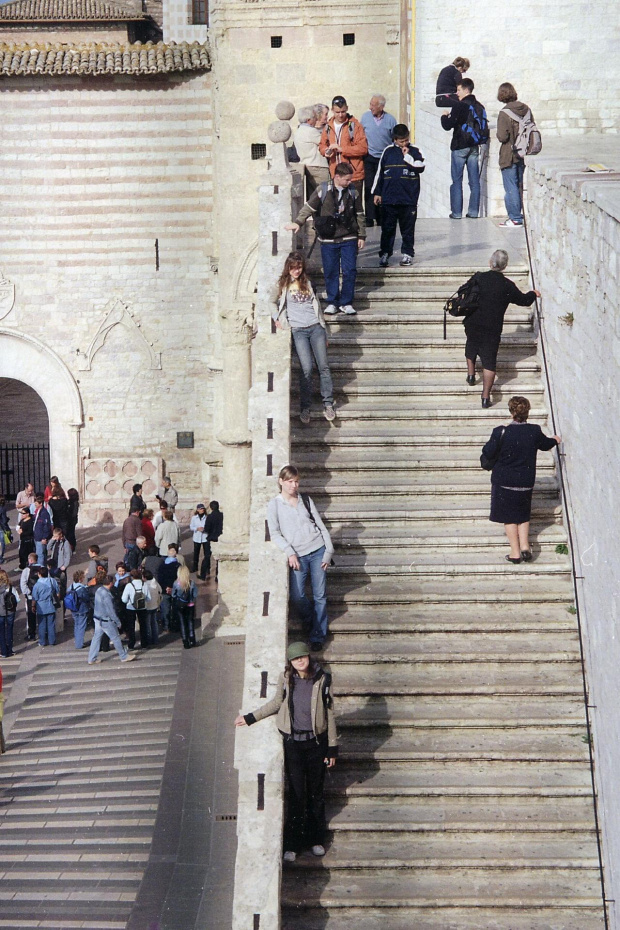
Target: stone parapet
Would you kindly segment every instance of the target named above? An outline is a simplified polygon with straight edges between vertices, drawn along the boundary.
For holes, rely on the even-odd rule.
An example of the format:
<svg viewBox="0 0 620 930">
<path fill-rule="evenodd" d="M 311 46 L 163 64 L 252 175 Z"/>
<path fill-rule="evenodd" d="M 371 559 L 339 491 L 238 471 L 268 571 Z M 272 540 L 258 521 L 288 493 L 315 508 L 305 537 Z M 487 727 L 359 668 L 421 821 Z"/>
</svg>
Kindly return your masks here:
<svg viewBox="0 0 620 930">
<path fill-rule="evenodd" d="M 616 694 L 620 651 L 617 595 L 620 579 L 615 543 L 620 499 L 616 477 L 620 458 L 620 435 L 616 426 L 620 396 L 620 295 L 618 257 L 620 253 L 620 143 L 610 136 L 589 136 L 582 139 L 556 140 L 529 164 L 526 205 L 537 285 L 542 293 L 543 333 L 556 416 L 555 428 L 564 440 L 567 507 L 572 517 L 573 540 L 593 737 L 596 782 L 602 833 L 607 898 L 610 902 L 610 927 L 620 927 L 620 811 L 617 801 L 617 773 L 620 766 L 620 713 Z M 613 170 L 608 176 L 584 171 L 589 163 L 603 163 Z"/>
<path fill-rule="evenodd" d="M 270 542 L 266 521 L 267 503 L 277 493 L 276 474 L 289 459 L 290 333 L 272 328 L 273 289 L 287 253 L 293 248 L 293 236 L 282 229 L 291 216 L 291 199 L 301 194 L 301 185 L 286 163 L 283 143 L 273 144 L 271 165 L 259 190 L 258 285 L 252 359 L 252 382 L 249 417 L 252 446 L 252 482 L 246 635 L 246 663 L 243 710 L 248 712 L 274 696 L 274 686 L 284 666 L 287 637 L 288 571 L 283 553 Z M 233 919 L 234 930 L 255 926 L 258 914 L 261 930 L 276 930 L 280 925 L 280 889 L 283 813 L 282 741 L 272 719 L 238 731 L 234 761 L 239 773 L 238 836 Z"/>
</svg>

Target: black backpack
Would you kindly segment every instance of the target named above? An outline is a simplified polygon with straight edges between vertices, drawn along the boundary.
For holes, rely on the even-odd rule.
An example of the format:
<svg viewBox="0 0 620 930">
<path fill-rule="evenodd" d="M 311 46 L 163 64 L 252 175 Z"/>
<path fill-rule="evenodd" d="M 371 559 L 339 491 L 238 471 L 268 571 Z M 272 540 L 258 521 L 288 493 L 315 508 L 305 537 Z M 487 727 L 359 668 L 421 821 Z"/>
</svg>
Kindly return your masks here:
<svg viewBox="0 0 620 930">
<path fill-rule="evenodd" d="M 11 614 L 15 612 L 17 607 L 17 598 L 12 587 L 9 587 L 4 596 L 4 607 L 7 614 Z"/>
<path fill-rule="evenodd" d="M 30 568 L 28 577 L 26 583 L 31 595 L 34 586 L 39 577 L 38 572 L 40 566 L 31 566 Z"/>
</svg>

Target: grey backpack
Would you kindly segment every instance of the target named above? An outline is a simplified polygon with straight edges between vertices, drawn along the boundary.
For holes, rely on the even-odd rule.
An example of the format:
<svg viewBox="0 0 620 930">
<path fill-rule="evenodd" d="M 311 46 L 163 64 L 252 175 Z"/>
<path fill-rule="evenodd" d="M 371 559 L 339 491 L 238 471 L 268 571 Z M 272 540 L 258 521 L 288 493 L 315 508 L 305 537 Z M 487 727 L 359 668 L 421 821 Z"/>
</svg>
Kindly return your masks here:
<svg viewBox="0 0 620 930">
<path fill-rule="evenodd" d="M 521 118 L 508 108 L 504 108 L 504 110 L 510 118 L 519 124 L 516 138 L 513 147 L 513 151 L 522 159 L 527 156 L 539 154 L 542 149 L 542 140 L 540 132 L 533 119 L 531 110 L 528 110 L 525 116 Z"/>
</svg>

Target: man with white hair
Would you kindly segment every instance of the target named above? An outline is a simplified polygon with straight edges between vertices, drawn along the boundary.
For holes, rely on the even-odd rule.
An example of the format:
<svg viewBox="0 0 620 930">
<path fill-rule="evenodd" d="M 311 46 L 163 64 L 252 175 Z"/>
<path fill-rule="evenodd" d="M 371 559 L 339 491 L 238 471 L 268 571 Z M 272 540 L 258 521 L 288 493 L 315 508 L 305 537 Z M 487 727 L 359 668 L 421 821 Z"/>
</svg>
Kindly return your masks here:
<svg viewBox="0 0 620 930">
<path fill-rule="evenodd" d="M 320 184 L 329 180 L 329 172 L 327 159 L 320 154 L 318 146 L 322 135 L 322 127 L 327 118 L 328 109 L 323 117 L 321 105 L 302 107 L 298 112 L 299 126 L 294 135 L 294 142 L 300 161 L 305 168 L 307 199 Z M 322 126 L 317 125 L 323 119 Z"/>
<path fill-rule="evenodd" d="M 393 143 L 393 130 L 398 121 L 390 114 L 385 111 L 386 97 L 377 93 L 371 97 L 368 110 L 361 116 L 361 123 L 365 131 L 368 143 L 368 154 L 364 156 L 365 188 L 365 208 L 366 226 L 381 225 L 380 218 L 380 207 L 375 205 L 372 190 L 379 161 L 383 151 Z"/>
</svg>

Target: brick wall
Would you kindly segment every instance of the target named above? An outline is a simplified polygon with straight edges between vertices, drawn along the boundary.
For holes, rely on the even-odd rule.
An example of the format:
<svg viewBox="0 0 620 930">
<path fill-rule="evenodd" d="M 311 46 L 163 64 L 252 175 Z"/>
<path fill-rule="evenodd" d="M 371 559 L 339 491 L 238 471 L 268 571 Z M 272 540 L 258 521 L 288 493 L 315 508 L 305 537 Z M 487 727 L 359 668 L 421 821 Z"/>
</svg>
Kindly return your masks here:
<svg viewBox="0 0 620 930">
<path fill-rule="evenodd" d="M 202 463 L 214 459 L 214 369 L 221 367 L 214 314 L 214 277 L 211 269 L 212 159 L 211 76 L 171 76 L 163 78 L 5 78 L 0 88 L 4 135 L 0 152 L 0 270 L 15 287 L 15 304 L 1 326 L 30 334 L 54 350 L 77 381 L 85 413 L 80 445 L 91 458 L 118 454 L 162 457 L 181 492 L 193 498 L 210 489 L 203 486 Z M 194 450 L 176 450 L 176 431 L 195 431 Z M 53 429 L 55 409 L 49 409 Z"/>
</svg>

